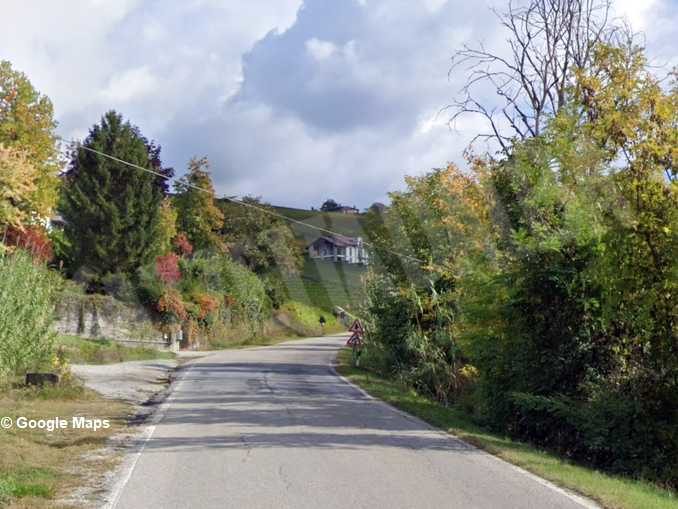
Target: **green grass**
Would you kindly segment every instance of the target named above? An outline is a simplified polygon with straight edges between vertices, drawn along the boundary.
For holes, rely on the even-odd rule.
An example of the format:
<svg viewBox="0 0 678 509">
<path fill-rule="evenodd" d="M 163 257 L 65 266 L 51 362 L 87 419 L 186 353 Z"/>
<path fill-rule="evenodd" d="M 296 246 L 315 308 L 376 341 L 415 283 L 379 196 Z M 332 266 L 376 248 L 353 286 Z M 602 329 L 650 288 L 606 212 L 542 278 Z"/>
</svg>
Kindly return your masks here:
<svg viewBox="0 0 678 509">
<path fill-rule="evenodd" d="M 290 299 L 330 311 L 335 305 L 350 309 L 354 309 L 362 297 L 362 290 L 361 278 L 367 269 L 363 266 L 312 260 L 306 257 L 301 275 L 288 277 L 285 282 Z M 276 211 L 290 218 L 351 237 L 366 237 L 363 224 L 364 214 L 347 214 L 281 207 L 274 207 Z M 302 248 L 306 247 L 323 233 L 313 228 L 291 223 L 290 226 Z"/>
<path fill-rule="evenodd" d="M 364 231 L 362 220 L 364 216 L 361 214 L 346 214 L 335 212 L 325 212 L 276 206 L 272 207 L 279 213 L 287 217 L 300 221 L 344 235 L 353 237 L 360 236 L 364 236 Z M 298 237 L 311 241 L 318 237 L 321 233 L 314 228 L 309 228 L 302 225 L 291 223 L 291 227 Z"/>
<path fill-rule="evenodd" d="M 300 302 L 290 301 L 281 306 L 280 312 L 288 316 L 292 323 L 292 328 L 296 330 L 301 336 L 313 336 L 331 333 L 336 333 L 345 329 L 332 314 L 323 309 L 308 305 Z M 320 322 L 321 315 L 324 319 L 326 323 L 321 327 Z"/>
<path fill-rule="evenodd" d="M 307 337 L 324 335 L 343 331 L 345 327 L 328 311 L 299 302 L 293 301 L 287 301 L 275 313 L 274 319 L 267 322 L 262 333 L 252 337 L 248 330 L 243 329 L 240 334 L 231 330 L 228 335 L 210 340 L 208 344 L 209 349 L 235 349 L 259 346 L 268 346 L 287 341 Z M 325 319 L 325 325 L 321 328 L 319 319 L 322 315 Z"/>
<path fill-rule="evenodd" d="M 175 357 L 175 353 L 161 351 L 141 346 L 127 347 L 106 339 L 96 340 L 91 340 L 75 336 L 62 335 L 57 338 L 57 347 L 63 350 L 68 361 L 73 364 L 105 364 L 137 360 L 170 359 Z"/>
<path fill-rule="evenodd" d="M 58 417 L 68 420 L 77 415 L 109 420 L 112 427 L 95 431 L 87 429 L 58 429 L 51 432 L 45 429 L 20 429 L 16 427 L 0 430 L 0 507 L 7 505 L 13 508 L 50 508 L 58 505 L 57 501 L 68 493 L 82 486 L 93 475 L 99 475 L 111 468 L 118 459 L 112 455 L 103 457 L 99 454 L 95 459 L 92 455 L 92 451 L 100 451 L 110 437 L 123 429 L 132 410 L 128 404 L 107 400 L 71 379 L 63 380 L 57 386 L 34 387 L 0 386 L 0 416 L 11 418 L 15 422 L 20 415 L 31 419 L 42 419 Z"/>
<path fill-rule="evenodd" d="M 336 306 L 351 309 L 356 307 L 362 298 L 363 290 L 361 279 L 367 270 L 364 266 L 313 260 L 306 256 L 303 269 L 300 275 L 288 277 L 285 282 L 289 296 L 295 301 L 330 311 Z"/>
<path fill-rule="evenodd" d="M 394 381 L 352 366 L 350 350 L 345 349 L 340 352 L 338 371 L 372 395 L 380 399 L 499 457 L 564 487 L 582 494 L 601 503 L 604 507 L 616 509 L 661 509 L 678 508 L 678 496 L 649 483 L 604 473 L 572 463 L 534 447 L 488 431 L 472 422 L 468 415 L 458 408 L 443 406 Z"/>
<path fill-rule="evenodd" d="M 49 499 L 53 497 L 54 493 L 54 484 L 58 477 L 53 470 L 44 468 L 23 468 L 11 473 L 0 473 L 0 504 L 5 503 L 12 499 L 16 499 L 30 497 Z"/>
</svg>

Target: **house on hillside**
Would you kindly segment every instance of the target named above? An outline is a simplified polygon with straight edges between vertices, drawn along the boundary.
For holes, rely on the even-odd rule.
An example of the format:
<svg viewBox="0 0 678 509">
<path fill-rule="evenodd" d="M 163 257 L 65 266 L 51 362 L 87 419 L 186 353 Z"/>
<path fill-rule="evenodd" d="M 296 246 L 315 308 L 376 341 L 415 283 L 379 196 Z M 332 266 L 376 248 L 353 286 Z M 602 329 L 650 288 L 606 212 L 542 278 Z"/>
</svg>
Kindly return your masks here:
<svg viewBox="0 0 678 509">
<path fill-rule="evenodd" d="M 340 205 L 333 211 L 345 214 L 357 214 L 360 212 L 359 211 L 356 207 L 352 206 Z"/>
<path fill-rule="evenodd" d="M 326 212 L 331 212 L 347 214 L 358 214 L 359 210 L 355 206 L 351 206 L 343 205 L 338 203 L 332 199 L 328 199 L 323 203 L 321 207 L 321 211 Z"/>
<path fill-rule="evenodd" d="M 361 237 L 356 238 L 336 235 L 326 235 L 318 238 L 308 246 L 309 258 L 351 264 L 358 264 L 367 265 L 368 261 L 368 253 L 365 248 Z"/>
</svg>

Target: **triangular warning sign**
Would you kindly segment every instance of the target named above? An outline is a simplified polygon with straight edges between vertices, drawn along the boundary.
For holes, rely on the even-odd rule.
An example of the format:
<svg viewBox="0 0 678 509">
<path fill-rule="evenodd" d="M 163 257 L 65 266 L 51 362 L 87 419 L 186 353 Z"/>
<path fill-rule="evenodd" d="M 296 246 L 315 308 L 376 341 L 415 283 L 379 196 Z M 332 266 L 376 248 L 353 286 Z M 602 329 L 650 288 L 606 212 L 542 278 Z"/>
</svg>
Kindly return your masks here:
<svg viewBox="0 0 678 509">
<path fill-rule="evenodd" d="M 359 333 L 355 332 L 354 333 L 348 340 L 346 344 L 348 346 L 362 346 L 363 341 L 362 337 Z"/>
<path fill-rule="evenodd" d="M 356 319 L 353 323 L 348 330 L 351 332 L 363 333 L 364 331 L 362 325 L 358 319 Z"/>
</svg>

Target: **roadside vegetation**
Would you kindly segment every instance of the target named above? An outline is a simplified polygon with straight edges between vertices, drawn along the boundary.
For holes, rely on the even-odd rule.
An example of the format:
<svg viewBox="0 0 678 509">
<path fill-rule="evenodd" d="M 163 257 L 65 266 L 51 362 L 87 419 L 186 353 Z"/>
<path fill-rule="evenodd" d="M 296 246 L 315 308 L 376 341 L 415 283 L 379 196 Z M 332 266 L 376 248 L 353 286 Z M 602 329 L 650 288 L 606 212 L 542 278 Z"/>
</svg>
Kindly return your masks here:
<svg viewBox="0 0 678 509">
<path fill-rule="evenodd" d="M 678 488 L 678 195 L 678 84 L 675 73 L 656 76 L 635 36 L 603 16 L 607 4 L 571 4 L 574 14 L 542 7 L 559 3 L 529 2 L 530 8 L 510 8 L 504 17 L 512 44 L 528 56 L 508 63 L 480 50 L 463 49 L 461 55 L 483 81 L 509 75 L 512 93 L 499 89 L 507 118 L 515 122 L 503 131 L 489 118 L 489 136 L 499 153 L 469 155 L 465 169 L 452 165 L 406 180 L 406 190 L 393 193 L 386 213 L 367 215 L 369 237 L 378 252 L 367 279 L 367 298 L 362 313 L 368 334 L 362 364 L 443 404 L 459 408 L 485 428 L 537 446 L 581 465 L 650 482 L 674 490 Z M 549 58 L 542 52 L 556 44 L 558 81 L 519 66 Z M 579 30 L 569 39 L 549 30 L 562 21 L 559 16 L 571 16 L 568 30 Z M 534 81 L 547 88 L 547 104 L 529 101 Z M 458 112 L 481 111 L 478 101 L 457 103 Z M 566 45 L 586 33 L 590 51 Z M 520 31 L 527 26 L 542 26 L 538 36 Z M 567 67 L 570 61 L 560 54 L 578 56 L 579 66 Z M 496 74 L 485 74 L 488 63 L 497 66 Z"/>
<path fill-rule="evenodd" d="M 121 430 L 131 409 L 125 404 L 104 399 L 74 382 L 70 381 L 57 387 L 31 388 L 14 387 L 0 391 L 0 415 L 10 417 L 16 422 L 17 417 L 22 416 L 31 419 L 44 419 L 58 417 L 69 420 L 74 416 L 86 416 L 95 419 L 110 419 L 110 429 L 68 429 L 49 432 L 44 429 L 22 430 L 18 429 L 2 430 L 0 436 L 0 506 L 41 508 L 54 507 L 57 501 L 67 496 L 71 490 L 86 484 L 93 476 L 100 475 L 113 466 L 116 459 L 112 457 L 104 458 L 90 454 L 105 446 L 107 439 Z"/>
<path fill-rule="evenodd" d="M 672 509 L 678 507 L 678 498 L 674 492 L 663 489 L 651 483 L 609 474 L 571 462 L 554 453 L 546 451 L 528 443 L 515 440 L 506 435 L 481 426 L 459 405 L 445 405 L 414 390 L 410 384 L 387 378 L 369 370 L 353 367 L 350 349 L 343 349 L 339 355 L 338 372 L 373 396 L 452 434 L 471 444 L 553 482 L 558 485 L 595 500 L 610 509 Z"/>
<path fill-rule="evenodd" d="M 158 359 L 172 359 L 177 356 L 172 352 L 161 351 L 151 348 L 137 346 L 129 347 L 108 339 L 88 339 L 77 336 L 61 335 L 57 337 L 55 345 L 58 353 L 68 364 L 106 364 L 130 361 L 134 361 Z"/>
<path fill-rule="evenodd" d="M 183 338 L 183 347 L 205 349 L 268 343 L 282 337 L 332 332 L 340 328 L 330 311 L 341 304 L 365 319 L 366 343 L 361 363 L 379 377 L 356 371 L 350 375 L 384 398 L 547 477 L 592 494 L 612 507 L 660 507 L 675 500 L 657 487 L 678 490 L 678 76 L 650 66 L 638 38 L 610 17 L 609 2 L 532 1 L 498 14 L 510 42 L 506 57 L 467 45 L 456 56 L 456 65 L 467 65 L 468 84 L 452 105 L 453 116 L 479 114 L 489 127 L 477 137 L 490 143 L 486 153 L 470 146 L 465 167 L 450 165 L 407 180 L 402 190 L 391 193 L 389 207 L 375 207 L 363 215 L 273 208 L 256 197 L 217 200 L 207 158 L 194 158 L 169 190 L 174 170 L 163 165 L 161 147 L 116 111 L 107 111 L 65 159 L 58 148 L 52 103 L 8 62 L 0 62 L 0 399 L 6 414 L 67 415 L 81 411 L 117 416 L 121 412 L 72 383 L 67 362 L 106 362 L 161 354 L 72 338 L 57 338 L 52 329 L 55 302 L 75 285 L 85 294 L 103 294 L 148 311 L 160 333 Z M 1 433 L 0 497 L 50 499 L 69 475 L 55 467 L 102 443 L 100 437 Z M 274 210 L 347 235 L 366 237 L 372 247 L 370 271 L 304 260 L 302 248 L 318 231 L 294 227 L 266 212 Z M 50 370 L 62 376 L 60 386 L 32 391 L 16 385 L 31 370 Z"/>
<path fill-rule="evenodd" d="M 14 429 L 0 432 L 0 503 L 23 507 L 49 507 L 69 489 L 80 485 L 84 471 L 106 470 L 108 459 L 90 460 L 87 456 L 123 426 L 128 407 L 102 399 L 78 385 L 69 372 L 70 363 L 96 364 L 174 357 L 171 353 L 140 347 L 126 347 L 105 338 L 87 339 L 54 333 L 55 304 L 64 298 L 106 300 L 138 308 L 154 322 L 157 331 L 143 331 L 144 337 L 183 336 L 183 347 L 205 349 L 270 344 L 290 337 L 338 330 L 330 309 L 319 309 L 290 300 L 284 279 L 300 273 L 304 264 L 300 246 L 285 221 L 266 215 L 267 205 L 254 198 L 247 199 L 256 209 L 217 201 L 206 157 L 189 160 L 185 175 L 175 181 L 170 194 L 170 179 L 175 171 L 162 165 L 161 148 L 118 112 L 108 111 L 91 128 L 85 140 L 64 157 L 59 149 L 51 100 L 33 88 L 28 77 L 3 60 L 0 64 L 0 416 L 46 418 L 79 415 L 112 418 L 116 425 L 106 431 L 69 430 L 52 433 Z M 37 371 L 60 375 L 55 386 L 24 388 L 26 373 Z"/>
</svg>

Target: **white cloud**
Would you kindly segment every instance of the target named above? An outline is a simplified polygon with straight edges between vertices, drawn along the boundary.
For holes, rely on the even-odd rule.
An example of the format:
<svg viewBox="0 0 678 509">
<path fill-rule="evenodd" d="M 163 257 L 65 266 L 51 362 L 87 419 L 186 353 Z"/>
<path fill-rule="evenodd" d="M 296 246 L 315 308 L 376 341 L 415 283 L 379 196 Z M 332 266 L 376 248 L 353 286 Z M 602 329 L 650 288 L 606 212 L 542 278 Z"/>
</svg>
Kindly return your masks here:
<svg viewBox="0 0 678 509">
<path fill-rule="evenodd" d="M 102 90 L 101 95 L 104 100 L 117 104 L 133 100 L 137 100 L 141 99 L 157 90 L 159 83 L 158 77 L 154 76 L 147 66 L 143 66 L 138 68 L 130 69 L 112 77 L 106 88 Z"/>
<path fill-rule="evenodd" d="M 424 5 L 429 11 L 434 13 L 441 9 L 447 2 L 449 0 L 422 0 Z"/>
<path fill-rule="evenodd" d="M 324 60 L 330 57 L 337 51 L 337 47 L 331 42 L 325 41 L 320 40 L 316 38 L 312 38 L 307 40 L 305 44 L 308 52 L 315 60 L 320 61 Z"/>
<path fill-rule="evenodd" d="M 650 20 L 649 14 L 657 7 L 660 2 L 659 0 L 617 0 L 614 4 L 615 13 L 619 16 L 624 18 L 629 22 L 635 30 L 642 31 L 647 30 Z"/>
<path fill-rule="evenodd" d="M 277 0 L 73 0 L 68 2 L 4 0 L 2 16 L 11 20 L 0 32 L 1 54 L 29 76 L 37 88 L 52 97 L 62 136 L 81 138 L 106 109 L 117 108 L 147 135 L 162 144 L 164 160 L 180 173 L 191 155 L 208 155 L 218 190 L 223 193 L 254 194 L 274 202 L 300 206 L 317 205 L 328 196 L 364 207 L 402 185 L 403 174 L 416 174 L 460 159 L 467 142 L 484 127 L 478 117 L 464 116 L 448 130 L 446 112 L 437 114 L 456 94 L 464 73 L 447 76 L 452 53 L 464 43 L 481 40 L 498 49 L 505 44 L 503 34 L 485 5 L 459 0 L 303 0 Z M 675 59 L 677 7 L 668 0 L 641 2 L 617 0 L 618 13 L 624 13 L 637 28 L 645 27 L 652 54 L 668 60 Z"/>
</svg>

